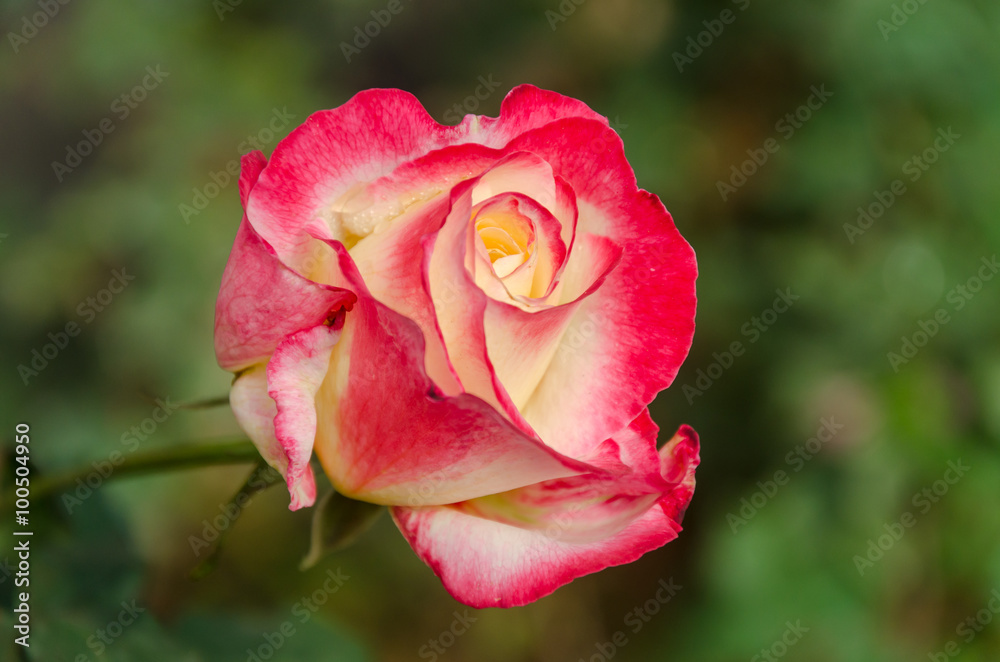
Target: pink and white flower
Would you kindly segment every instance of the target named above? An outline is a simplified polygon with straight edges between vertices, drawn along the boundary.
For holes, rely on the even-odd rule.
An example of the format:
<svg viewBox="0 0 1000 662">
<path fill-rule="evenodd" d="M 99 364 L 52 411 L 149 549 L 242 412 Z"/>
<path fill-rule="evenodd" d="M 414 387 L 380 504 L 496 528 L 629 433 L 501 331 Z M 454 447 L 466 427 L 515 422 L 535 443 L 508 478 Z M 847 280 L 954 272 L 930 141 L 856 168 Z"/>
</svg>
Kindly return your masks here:
<svg viewBox="0 0 1000 662">
<path fill-rule="evenodd" d="M 224 276 L 216 311 L 215 345 L 221 367 L 236 373 L 230 399 L 237 418 L 265 459 L 287 479 L 292 510 L 313 504 L 317 493 L 310 462 L 314 451 L 335 489 L 352 498 L 389 506 L 400 532 L 456 598 L 475 607 L 524 605 L 581 575 L 629 562 L 675 538 L 694 488 L 699 439 L 685 425 L 657 452 L 657 429 L 646 409 L 658 392 L 670 385 L 689 349 L 694 331 L 696 260 L 657 196 L 638 189 L 619 138 L 604 118 L 576 100 L 524 84 L 507 95 L 498 118 L 469 115 L 456 127 L 437 124 L 412 95 L 398 90 L 368 90 L 337 109 L 315 113 L 276 147 L 269 162 L 259 151 L 244 156 L 239 190 L 245 212 Z"/>
</svg>

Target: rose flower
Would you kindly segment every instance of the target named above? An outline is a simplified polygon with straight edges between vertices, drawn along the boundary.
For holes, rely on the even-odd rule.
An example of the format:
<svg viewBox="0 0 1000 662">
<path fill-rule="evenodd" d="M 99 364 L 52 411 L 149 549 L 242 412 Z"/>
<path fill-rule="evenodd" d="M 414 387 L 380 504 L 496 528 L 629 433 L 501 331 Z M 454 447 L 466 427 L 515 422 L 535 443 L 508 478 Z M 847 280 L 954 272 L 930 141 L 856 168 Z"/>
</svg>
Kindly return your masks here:
<svg viewBox="0 0 1000 662">
<path fill-rule="evenodd" d="M 508 93 L 498 118 L 468 115 L 456 127 L 437 124 L 413 96 L 400 90 L 365 90 L 339 108 L 315 113 L 277 145 L 269 161 L 259 151 L 244 155 L 239 189 L 245 212 L 222 281 L 216 310 L 215 347 L 220 366 L 236 374 L 230 398 L 236 417 L 265 459 L 286 478 L 293 510 L 315 503 L 316 485 L 310 462 L 314 452 L 336 491 L 354 499 L 388 506 L 401 533 L 454 597 L 475 607 L 524 605 L 585 574 L 629 562 L 675 538 L 694 489 L 699 440 L 685 425 L 660 449 L 647 406 L 674 378 L 692 343 L 695 311 L 696 256 L 657 197 L 638 188 L 619 137 L 604 118 L 579 101 L 524 84 Z"/>
</svg>

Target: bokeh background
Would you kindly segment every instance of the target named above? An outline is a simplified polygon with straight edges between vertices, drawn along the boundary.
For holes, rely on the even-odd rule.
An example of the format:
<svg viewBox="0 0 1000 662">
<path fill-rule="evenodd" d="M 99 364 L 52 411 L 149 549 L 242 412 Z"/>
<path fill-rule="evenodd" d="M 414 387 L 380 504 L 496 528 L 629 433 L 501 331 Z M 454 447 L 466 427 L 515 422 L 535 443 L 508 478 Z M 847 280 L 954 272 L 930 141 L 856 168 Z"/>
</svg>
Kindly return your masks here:
<svg viewBox="0 0 1000 662">
<path fill-rule="evenodd" d="M 215 364 L 212 346 L 213 301 L 241 213 L 235 181 L 224 173 L 254 138 L 266 151 L 314 110 L 338 106 L 364 87 L 399 87 L 415 93 L 437 120 L 453 124 L 466 110 L 495 116 L 506 90 L 525 81 L 580 98 L 613 121 L 642 187 L 659 194 L 698 254 L 698 324 L 694 346 L 674 385 L 652 407 L 665 435 L 686 422 L 702 434 L 698 488 L 680 539 L 628 566 L 583 578 L 527 608 L 479 611 L 460 637 L 444 635 L 464 613 L 384 517 L 354 546 L 305 573 L 296 568 L 308 545 L 309 512 L 289 513 L 283 489 L 258 494 L 232 532 L 214 573 L 195 583 L 187 575 L 200 559 L 191 544 L 245 478 L 248 466 L 203 469 L 104 484 L 72 508 L 58 499 L 33 505 L 32 647 L 23 652 L 10 644 L 11 567 L 0 568 L 4 630 L 0 659 L 46 661 L 137 660 L 285 660 L 643 660 L 725 661 L 779 659 L 831 662 L 1000 659 L 1000 616 L 989 609 L 1000 583 L 1000 281 L 987 266 L 1000 245 L 1000 45 L 1000 5 L 986 0 L 837 0 L 815 2 L 601 0 L 401 1 L 401 11 L 348 58 L 344 49 L 388 2 L 265 2 L 261 0 L 138 2 L 0 2 L 4 41 L 0 48 L 0 412 L 8 448 L 16 421 L 31 422 L 36 477 L 128 452 L 240 434 L 228 408 L 175 412 L 155 424 L 156 398 L 179 402 L 226 395 L 230 377 Z M 72 321 L 81 329 L 35 375 L 20 370 Z M 101 142 L 76 163 L 67 151 L 103 126 Z M 101 295 L 117 269 L 134 278 L 118 294 Z M 266 644 L 287 621 L 295 628 L 268 658 Z M 682 586 L 665 605 L 655 600 L 661 579 Z M 321 590 L 331 571 L 350 577 L 334 594 Z M 784 312 L 773 312 L 778 290 L 798 299 Z M 135 623 L 113 626 L 134 599 Z M 323 605 L 302 606 L 319 590 Z M 608 646 L 620 630 L 628 644 Z"/>
</svg>

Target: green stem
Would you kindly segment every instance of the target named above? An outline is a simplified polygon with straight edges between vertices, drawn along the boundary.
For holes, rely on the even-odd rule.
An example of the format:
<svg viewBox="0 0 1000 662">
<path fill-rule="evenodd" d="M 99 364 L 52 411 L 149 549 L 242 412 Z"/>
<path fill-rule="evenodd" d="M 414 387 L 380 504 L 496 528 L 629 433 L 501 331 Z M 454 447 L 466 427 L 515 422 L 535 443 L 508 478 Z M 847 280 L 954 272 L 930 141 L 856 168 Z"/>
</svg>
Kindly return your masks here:
<svg viewBox="0 0 1000 662">
<path fill-rule="evenodd" d="M 241 439 L 181 445 L 127 455 L 103 481 L 183 469 L 220 465 L 255 463 L 262 458 L 250 440 Z M 82 479 L 96 471 L 91 463 L 74 470 L 43 476 L 31 481 L 31 501 L 59 494 L 76 487 L 78 479 Z M 14 504 L 14 487 L 4 491 L 2 508 L 8 509 Z"/>
<path fill-rule="evenodd" d="M 225 406 L 230 404 L 230 400 L 228 395 L 197 401 L 194 401 L 180 404 L 178 408 L 188 410 L 207 409 L 216 407 Z"/>
</svg>

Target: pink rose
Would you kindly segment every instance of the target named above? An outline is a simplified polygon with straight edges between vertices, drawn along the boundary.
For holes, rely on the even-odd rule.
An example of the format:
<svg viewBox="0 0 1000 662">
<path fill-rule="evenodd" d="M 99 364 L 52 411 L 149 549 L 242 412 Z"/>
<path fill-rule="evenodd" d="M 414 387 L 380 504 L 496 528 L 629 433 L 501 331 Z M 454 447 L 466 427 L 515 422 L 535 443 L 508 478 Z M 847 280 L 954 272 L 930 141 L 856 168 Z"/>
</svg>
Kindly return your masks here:
<svg viewBox="0 0 1000 662">
<path fill-rule="evenodd" d="M 437 124 L 412 95 L 398 90 L 365 90 L 337 109 L 315 113 L 277 146 L 269 162 L 259 151 L 245 155 L 239 187 L 245 214 L 224 274 L 216 311 L 215 344 L 219 364 L 236 375 L 230 398 L 236 417 L 265 459 L 286 477 L 293 510 L 313 504 L 317 493 L 310 462 L 314 450 L 336 490 L 355 499 L 388 505 L 400 532 L 456 598 L 474 607 L 515 606 L 532 602 L 581 575 L 629 562 L 675 538 L 693 492 L 699 445 L 695 432 L 684 425 L 659 452 L 647 405 L 672 382 L 690 347 L 694 330 L 696 261 L 658 197 L 639 189 L 620 140 L 604 118 L 576 100 L 524 84 L 508 94 L 498 118 L 469 115 L 457 127 Z"/>
</svg>

